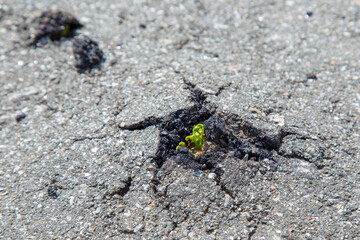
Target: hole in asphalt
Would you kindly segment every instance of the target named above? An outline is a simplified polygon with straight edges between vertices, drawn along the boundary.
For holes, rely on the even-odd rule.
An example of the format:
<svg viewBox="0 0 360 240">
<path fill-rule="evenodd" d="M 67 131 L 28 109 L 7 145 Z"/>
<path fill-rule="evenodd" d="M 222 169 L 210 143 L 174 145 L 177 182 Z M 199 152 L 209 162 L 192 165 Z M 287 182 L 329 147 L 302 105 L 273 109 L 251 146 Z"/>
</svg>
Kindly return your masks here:
<svg viewBox="0 0 360 240">
<path fill-rule="evenodd" d="M 224 112 L 219 112 L 214 105 L 206 101 L 206 95 L 193 84 L 184 80 L 186 87 L 191 93 L 191 100 L 195 105 L 175 111 L 164 117 L 159 118 L 152 116 L 140 122 L 122 127 L 120 129 L 129 130 L 141 130 L 151 126 L 156 126 L 160 133 L 159 137 L 160 139 L 156 153 L 153 159 L 157 165 L 157 169 L 152 180 L 154 192 L 157 192 L 156 185 L 161 185 L 163 174 L 156 174 L 162 172 L 167 171 L 168 166 L 167 161 L 172 161 L 186 169 L 191 169 L 197 171 L 205 171 L 212 172 L 216 174 L 215 180 L 221 187 L 224 192 L 233 198 L 237 195 L 239 187 L 248 185 L 251 179 L 254 179 L 258 173 L 268 180 L 272 178 L 272 173 L 277 171 L 280 163 L 279 159 L 286 156 L 279 153 L 284 138 L 289 135 L 298 135 L 297 133 L 284 128 L 279 129 L 275 131 L 270 131 L 255 127 L 253 124 L 236 114 Z M 199 123 L 203 124 L 205 129 L 205 134 L 207 141 L 204 143 L 205 153 L 195 157 L 193 153 L 189 153 L 187 148 L 180 148 L 176 151 L 178 144 L 191 134 L 194 126 Z"/>
<path fill-rule="evenodd" d="M 30 27 L 34 28 L 35 33 L 34 36 L 30 36 L 31 38 L 28 44 L 30 46 L 36 46 L 39 42 L 46 43 L 47 39 L 49 39 L 53 41 L 57 41 L 64 37 L 73 37 L 75 34 L 75 30 L 83 26 L 74 16 L 68 13 L 60 11 L 43 11 L 41 15 L 33 20 Z"/>
<path fill-rule="evenodd" d="M 216 169 L 217 164 L 220 163 L 225 156 L 229 156 L 241 159 L 245 158 L 251 160 L 259 161 L 266 158 L 271 160 L 272 156 L 272 151 L 277 151 L 282 143 L 283 134 L 269 134 L 262 130 L 255 127 L 250 123 L 244 120 L 238 115 L 230 113 L 219 113 L 212 104 L 206 102 L 206 95 L 201 91 L 195 88 L 195 85 L 185 82 L 188 88 L 192 93 L 191 100 L 195 103 L 193 106 L 173 112 L 162 118 L 150 117 L 140 122 L 123 127 L 120 129 L 133 130 L 139 130 L 144 129 L 150 126 L 156 126 L 160 131 L 160 139 L 157 151 L 154 159 L 159 169 L 169 158 L 187 168 L 198 170 L 203 170 Z M 205 153 L 201 154 L 196 157 L 185 148 L 180 148 L 176 151 L 179 142 L 184 141 L 185 137 L 191 135 L 193 126 L 200 123 L 204 125 L 207 142 L 205 144 Z"/>
</svg>

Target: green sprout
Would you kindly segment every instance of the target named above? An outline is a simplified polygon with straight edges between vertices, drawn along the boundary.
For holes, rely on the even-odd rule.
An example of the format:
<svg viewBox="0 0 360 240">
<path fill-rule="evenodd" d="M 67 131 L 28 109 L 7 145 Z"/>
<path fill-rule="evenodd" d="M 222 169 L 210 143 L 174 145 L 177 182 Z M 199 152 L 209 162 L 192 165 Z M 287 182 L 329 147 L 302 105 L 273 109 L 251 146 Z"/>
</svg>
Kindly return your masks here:
<svg viewBox="0 0 360 240">
<path fill-rule="evenodd" d="M 188 135 L 185 139 L 185 142 L 180 142 L 176 149 L 177 151 L 179 147 L 187 147 L 189 150 L 189 152 L 195 152 L 195 156 L 197 156 L 199 150 L 202 154 L 202 148 L 203 144 L 206 140 L 205 136 L 204 125 L 202 124 L 198 124 L 194 126 L 193 131 L 193 135 L 189 136 Z"/>
<path fill-rule="evenodd" d="M 70 31 L 70 26 L 69 24 L 65 24 L 63 27 L 65 28 L 60 32 L 56 34 L 54 34 L 50 36 L 51 40 L 60 40 L 61 37 L 64 37 L 68 35 Z"/>
</svg>

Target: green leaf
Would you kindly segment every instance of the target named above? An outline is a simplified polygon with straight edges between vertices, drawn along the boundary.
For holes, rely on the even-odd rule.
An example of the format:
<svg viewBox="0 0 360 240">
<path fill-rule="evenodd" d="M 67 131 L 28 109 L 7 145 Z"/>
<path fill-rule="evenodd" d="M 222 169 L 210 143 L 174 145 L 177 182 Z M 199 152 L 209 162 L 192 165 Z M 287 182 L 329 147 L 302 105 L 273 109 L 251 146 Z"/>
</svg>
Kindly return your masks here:
<svg viewBox="0 0 360 240">
<path fill-rule="evenodd" d="M 184 142 L 180 142 L 178 146 L 176 147 L 176 151 L 177 151 L 179 147 L 186 147 L 186 144 Z"/>
<path fill-rule="evenodd" d="M 206 140 L 205 136 L 204 125 L 202 124 L 198 124 L 194 126 L 193 131 L 193 135 L 189 136 L 188 135 L 185 139 L 186 145 L 184 142 L 180 142 L 176 149 L 176 150 L 180 147 L 186 147 L 190 150 L 188 151 L 202 151 L 202 148 L 203 144 Z"/>
<path fill-rule="evenodd" d="M 70 25 L 66 24 L 63 26 L 64 28 L 60 33 L 51 35 L 51 40 L 60 40 L 61 37 L 63 37 L 67 36 L 70 31 Z"/>
</svg>

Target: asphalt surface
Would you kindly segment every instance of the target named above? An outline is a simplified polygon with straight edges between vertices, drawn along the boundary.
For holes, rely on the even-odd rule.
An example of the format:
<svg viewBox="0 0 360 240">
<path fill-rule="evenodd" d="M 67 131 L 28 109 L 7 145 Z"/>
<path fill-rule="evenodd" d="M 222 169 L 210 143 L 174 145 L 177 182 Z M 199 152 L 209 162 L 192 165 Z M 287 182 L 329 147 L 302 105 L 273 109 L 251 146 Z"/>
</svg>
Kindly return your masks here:
<svg viewBox="0 0 360 240">
<path fill-rule="evenodd" d="M 279 1 L 169 1 L 79 1 L 38 1 L 0 0 L 0 239 L 360 239 L 360 4 L 359 0 Z M 46 36 L 34 45 L 27 44 L 40 29 L 36 21 L 44 10 L 68 12 L 84 26 L 63 38 L 64 32 Z M 196 158 L 185 151 L 176 152 L 174 146 L 199 123 L 204 123 L 210 147 L 207 153 Z M 73 37 L 84 35 L 91 46 L 75 45 Z M 80 73 L 77 62 L 83 60 L 86 68 Z M 73 48 L 84 47 L 80 52 Z"/>
</svg>

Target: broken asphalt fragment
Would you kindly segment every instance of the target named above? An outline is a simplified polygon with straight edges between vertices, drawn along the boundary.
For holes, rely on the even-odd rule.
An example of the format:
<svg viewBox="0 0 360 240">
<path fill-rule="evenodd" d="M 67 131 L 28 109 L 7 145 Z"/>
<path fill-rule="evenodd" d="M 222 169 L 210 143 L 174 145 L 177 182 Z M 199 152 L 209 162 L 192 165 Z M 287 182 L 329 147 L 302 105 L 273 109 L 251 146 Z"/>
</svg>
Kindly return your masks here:
<svg viewBox="0 0 360 240">
<path fill-rule="evenodd" d="M 74 38 L 72 42 L 73 44 L 73 52 L 75 59 L 75 66 L 78 72 L 81 73 L 91 69 L 97 66 L 103 61 L 104 61 L 103 52 L 99 47 L 97 43 L 85 35 L 79 35 Z"/>
</svg>

